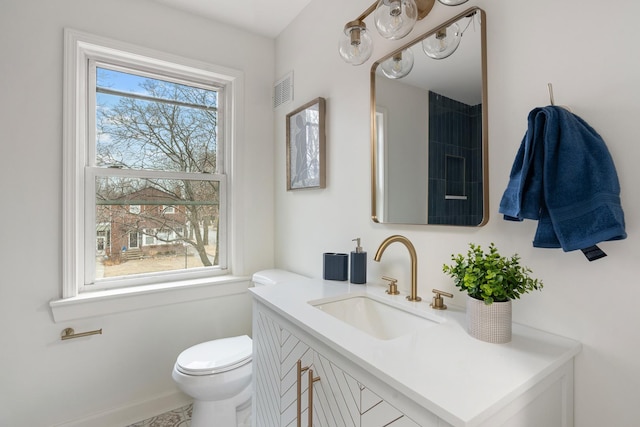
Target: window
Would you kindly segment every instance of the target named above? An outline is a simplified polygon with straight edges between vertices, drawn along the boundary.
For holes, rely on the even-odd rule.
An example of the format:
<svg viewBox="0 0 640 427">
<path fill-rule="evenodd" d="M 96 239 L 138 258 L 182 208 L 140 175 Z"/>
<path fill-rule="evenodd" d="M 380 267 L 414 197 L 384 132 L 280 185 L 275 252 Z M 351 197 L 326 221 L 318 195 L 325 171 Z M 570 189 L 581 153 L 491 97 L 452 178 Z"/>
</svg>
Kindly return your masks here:
<svg viewBox="0 0 640 427">
<path fill-rule="evenodd" d="M 63 247 L 64 271 L 63 298 L 73 297 L 82 292 L 154 284 L 162 284 L 229 273 L 228 217 L 229 183 L 228 167 L 235 125 L 232 121 L 237 72 L 73 31 L 65 30 L 65 166 Z"/>
<path fill-rule="evenodd" d="M 144 234 L 144 244 L 148 246 L 156 244 L 156 241 L 154 236 L 155 234 L 155 230 L 153 230 L 145 229 Z"/>
</svg>

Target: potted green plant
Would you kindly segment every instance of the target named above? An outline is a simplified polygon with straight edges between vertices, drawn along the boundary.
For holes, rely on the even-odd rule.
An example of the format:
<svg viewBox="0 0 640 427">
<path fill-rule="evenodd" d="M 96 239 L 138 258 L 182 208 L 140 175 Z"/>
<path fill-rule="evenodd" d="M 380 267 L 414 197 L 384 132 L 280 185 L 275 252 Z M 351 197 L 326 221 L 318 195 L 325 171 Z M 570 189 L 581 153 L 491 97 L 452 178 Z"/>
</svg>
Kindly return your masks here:
<svg viewBox="0 0 640 427">
<path fill-rule="evenodd" d="M 443 272 L 453 278 L 455 286 L 467 293 L 467 325 L 469 333 L 473 336 L 484 341 L 499 343 L 509 342 L 511 338 L 511 301 L 526 293 L 543 288 L 543 282 L 530 276 L 533 270 L 520 264 L 520 258 L 518 254 L 507 257 L 501 255 L 493 242 L 490 244 L 487 252 L 479 245 L 470 243 L 466 256 L 459 254 L 450 256 L 454 264 L 448 265 L 443 265 Z"/>
</svg>

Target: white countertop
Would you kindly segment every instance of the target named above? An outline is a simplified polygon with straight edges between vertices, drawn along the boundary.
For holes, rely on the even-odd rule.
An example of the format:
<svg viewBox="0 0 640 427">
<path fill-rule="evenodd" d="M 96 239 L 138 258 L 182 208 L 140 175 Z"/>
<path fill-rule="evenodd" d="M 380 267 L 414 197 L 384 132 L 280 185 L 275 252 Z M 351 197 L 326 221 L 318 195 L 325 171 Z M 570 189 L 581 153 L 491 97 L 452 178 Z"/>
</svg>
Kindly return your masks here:
<svg viewBox="0 0 640 427">
<path fill-rule="evenodd" d="M 433 294 L 422 291 L 423 302 L 408 302 L 405 295 L 391 296 L 384 293 L 384 287 L 373 285 L 353 285 L 348 282 L 328 281 L 316 279 L 301 279 L 270 286 L 250 288 L 255 298 L 334 350 L 347 357 L 406 396 L 454 426 L 471 426 L 478 425 L 500 410 L 519 395 L 534 385 L 575 356 L 582 349 L 579 342 L 513 323 L 512 342 L 505 344 L 492 344 L 483 342 L 469 336 L 466 331 L 464 310 L 454 306 L 446 298 L 447 310 L 434 310 L 428 307 Z M 390 340 L 380 340 L 354 328 L 309 304 L 310 301 L 346 294 L 363 292 L 370 293 L 415 310 L 426 311 L 437 317 L 440 324 Z M 456 304 L 464 305 L 465 294 L 455 294 Z"/>
</svg>

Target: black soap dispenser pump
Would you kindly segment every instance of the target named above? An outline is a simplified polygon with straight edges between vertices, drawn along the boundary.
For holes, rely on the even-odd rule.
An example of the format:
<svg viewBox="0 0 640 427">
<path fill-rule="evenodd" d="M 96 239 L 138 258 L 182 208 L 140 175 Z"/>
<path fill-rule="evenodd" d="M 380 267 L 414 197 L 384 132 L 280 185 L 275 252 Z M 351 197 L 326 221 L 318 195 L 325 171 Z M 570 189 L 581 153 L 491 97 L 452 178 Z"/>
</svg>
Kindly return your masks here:
<svg viewBox="0 0 640 427">
<path fill-rule="evenodd" d="M 366 274 L 367 270 L 367 265 L 366 252 L 363 251 L 360 245 L 360 237 L 352 240 L 357 242 L 355 251 L 351 251 L 350 270 L 350 282 L 354 284 L 365 284 L 367 280 Z"/>
</svg>

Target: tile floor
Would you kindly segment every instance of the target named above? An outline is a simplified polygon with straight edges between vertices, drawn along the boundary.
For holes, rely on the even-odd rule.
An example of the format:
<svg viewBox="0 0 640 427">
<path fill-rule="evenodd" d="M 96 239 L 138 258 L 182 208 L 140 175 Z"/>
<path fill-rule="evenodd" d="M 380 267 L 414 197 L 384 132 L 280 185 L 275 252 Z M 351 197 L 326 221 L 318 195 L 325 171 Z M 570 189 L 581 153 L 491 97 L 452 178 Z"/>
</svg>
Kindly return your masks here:
<svg viewBox="0 0 640 427">
<path fill-rule="evenodd" d="M 190 421 L 191 417 L 192 405 L 190 404 L 150 418 L 139 422 L 126 427 L 190 427 Z"/>
<path fill-rule="evenodd" d="M 128 427 L 190 427 L 191 424 L 192 404 L 187 405 L 147 419 L 127 426 Z M 238 427 L 250 427 L 251 419 L 251 407 L 249 402 L 238 409 Z"/>
</svg>

